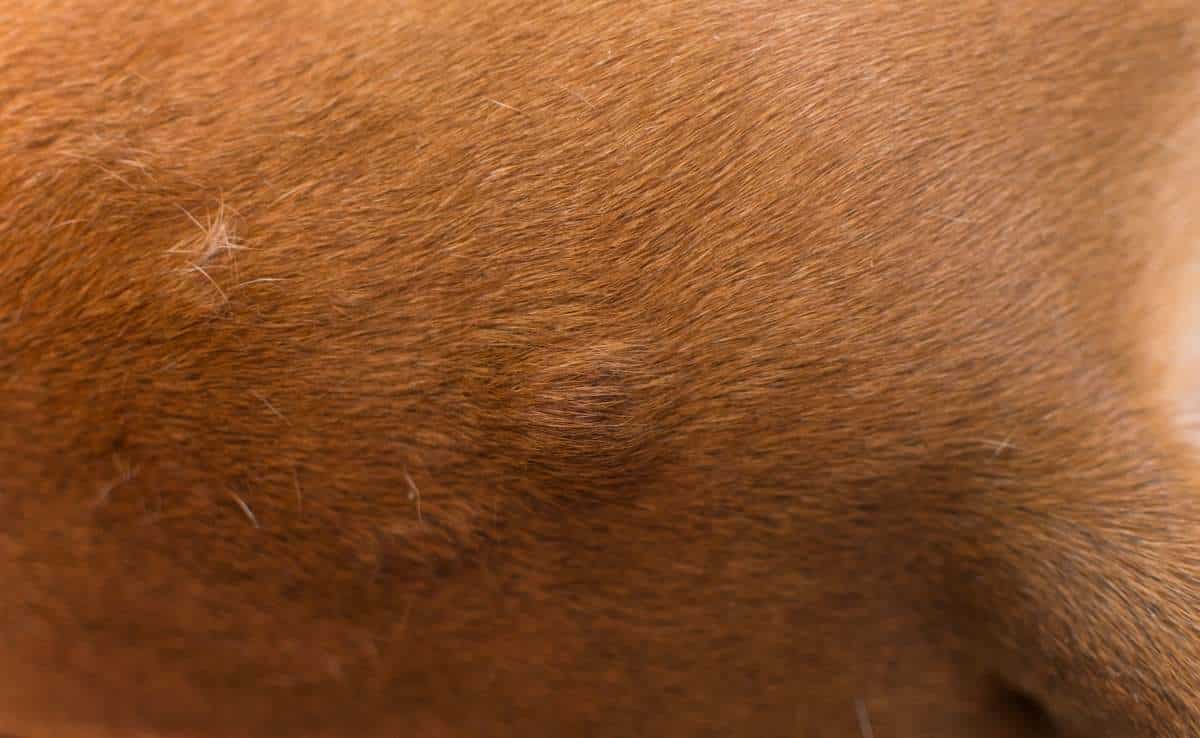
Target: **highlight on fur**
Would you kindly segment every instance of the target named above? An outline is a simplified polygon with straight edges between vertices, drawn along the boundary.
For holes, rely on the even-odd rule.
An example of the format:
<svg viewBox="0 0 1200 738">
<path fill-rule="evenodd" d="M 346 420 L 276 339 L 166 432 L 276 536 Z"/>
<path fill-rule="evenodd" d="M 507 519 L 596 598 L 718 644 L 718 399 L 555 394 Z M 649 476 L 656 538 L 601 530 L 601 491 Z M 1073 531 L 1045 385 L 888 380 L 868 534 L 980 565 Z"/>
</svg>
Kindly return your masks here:
<svg viewBox="0 0 1200 738">
<path fill-rule="evenodd" d="M 1190 1 L 906 2 L 416 0 L 412 2 L 0 0 L 0 510 L 0 732 L 26 738 L 281 736 L 805 736 L 1182 738 L 1200 733 L 1200 498 L 1196 470 L 1196 281 L 1200 6 Z"/>
</svg>

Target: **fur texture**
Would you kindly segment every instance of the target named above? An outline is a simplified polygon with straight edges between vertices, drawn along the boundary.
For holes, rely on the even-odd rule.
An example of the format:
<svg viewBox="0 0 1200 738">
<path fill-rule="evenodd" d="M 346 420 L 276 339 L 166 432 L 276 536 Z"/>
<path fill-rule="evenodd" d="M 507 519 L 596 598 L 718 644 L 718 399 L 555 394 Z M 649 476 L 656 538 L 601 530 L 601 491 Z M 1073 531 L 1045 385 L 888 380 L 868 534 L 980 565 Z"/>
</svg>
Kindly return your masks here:
<svg viewBox="0 0 1200 738">
<path fill-rule="evenodd" d="M 23 738 L 349 736 L 1069 736 L 1186 738 L 1200 732 L 1200 498 L 1195 462 L 1197 208 L 1200 204 L 1198 6 L 1192 1 L 562 1 L 2 0 L 0 13 L 0 426 L 0 730 Z"/>
</svg>

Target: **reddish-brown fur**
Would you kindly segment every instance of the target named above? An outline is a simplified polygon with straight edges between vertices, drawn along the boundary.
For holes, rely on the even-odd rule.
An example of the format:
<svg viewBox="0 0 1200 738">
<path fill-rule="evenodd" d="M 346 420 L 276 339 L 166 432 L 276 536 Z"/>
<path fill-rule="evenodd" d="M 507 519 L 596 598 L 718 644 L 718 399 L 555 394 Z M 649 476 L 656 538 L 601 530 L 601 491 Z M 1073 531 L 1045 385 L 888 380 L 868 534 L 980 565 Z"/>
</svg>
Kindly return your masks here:
<svg viewBox="0 0 1200 738">
<path fill-rule="evenodd" d="M 1196 736 L 1200 730 L 1200 485 L 1192 443 L 1200 395 L 1193 265 L 1200 253 L 1200 6 L 1191 0 L 789 2 L 785 0 L 339 2 L 5 0 L 0 7 L 0 729 L 22 738 L 312 736 L 325 738 L 539 736 Z"/>
</svg>

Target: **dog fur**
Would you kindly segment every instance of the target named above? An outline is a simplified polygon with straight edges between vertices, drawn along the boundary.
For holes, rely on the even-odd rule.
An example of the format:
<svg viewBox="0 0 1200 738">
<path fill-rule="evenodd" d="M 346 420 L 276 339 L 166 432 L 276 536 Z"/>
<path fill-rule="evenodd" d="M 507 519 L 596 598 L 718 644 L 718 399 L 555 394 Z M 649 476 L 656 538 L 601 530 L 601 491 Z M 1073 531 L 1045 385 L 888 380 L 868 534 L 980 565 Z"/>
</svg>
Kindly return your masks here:
<svg viewBox="0 0 1200 738">
<path fill-rule="evenodd" d="M 1200 6 L 1191 0 L 740 1 L 282 0 L 2 0 L 0 7 L 0 417 L 0 730 L 23 738 L 349 736 L 1077 736 L 1182 738 L 1200 733 L 1200 490 L 1195 460 L 1200 360 L 1194 274 L 1200 240 Z"/>
</svg>

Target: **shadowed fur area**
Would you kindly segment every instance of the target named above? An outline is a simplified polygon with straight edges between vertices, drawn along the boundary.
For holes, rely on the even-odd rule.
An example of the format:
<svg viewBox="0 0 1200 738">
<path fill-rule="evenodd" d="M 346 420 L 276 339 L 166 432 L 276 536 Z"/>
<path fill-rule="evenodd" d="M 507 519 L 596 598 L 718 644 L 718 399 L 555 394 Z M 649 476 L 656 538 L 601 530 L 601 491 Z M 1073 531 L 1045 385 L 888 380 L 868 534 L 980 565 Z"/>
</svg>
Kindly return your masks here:
<svg viewBox="0 0 1200 738">
<path fill-rule="evenodd" d="M 939 1 L 283 0 L 0 0 L 0 733 L 25 738 L 300 738 L 677 736 L 1186 738 L 1200 734 L 1200 483 L 1196 463 L 1200 317 L 1195 296 L 1200 234 L 1200 6 L 1190 0 Z"/>
</svg>

